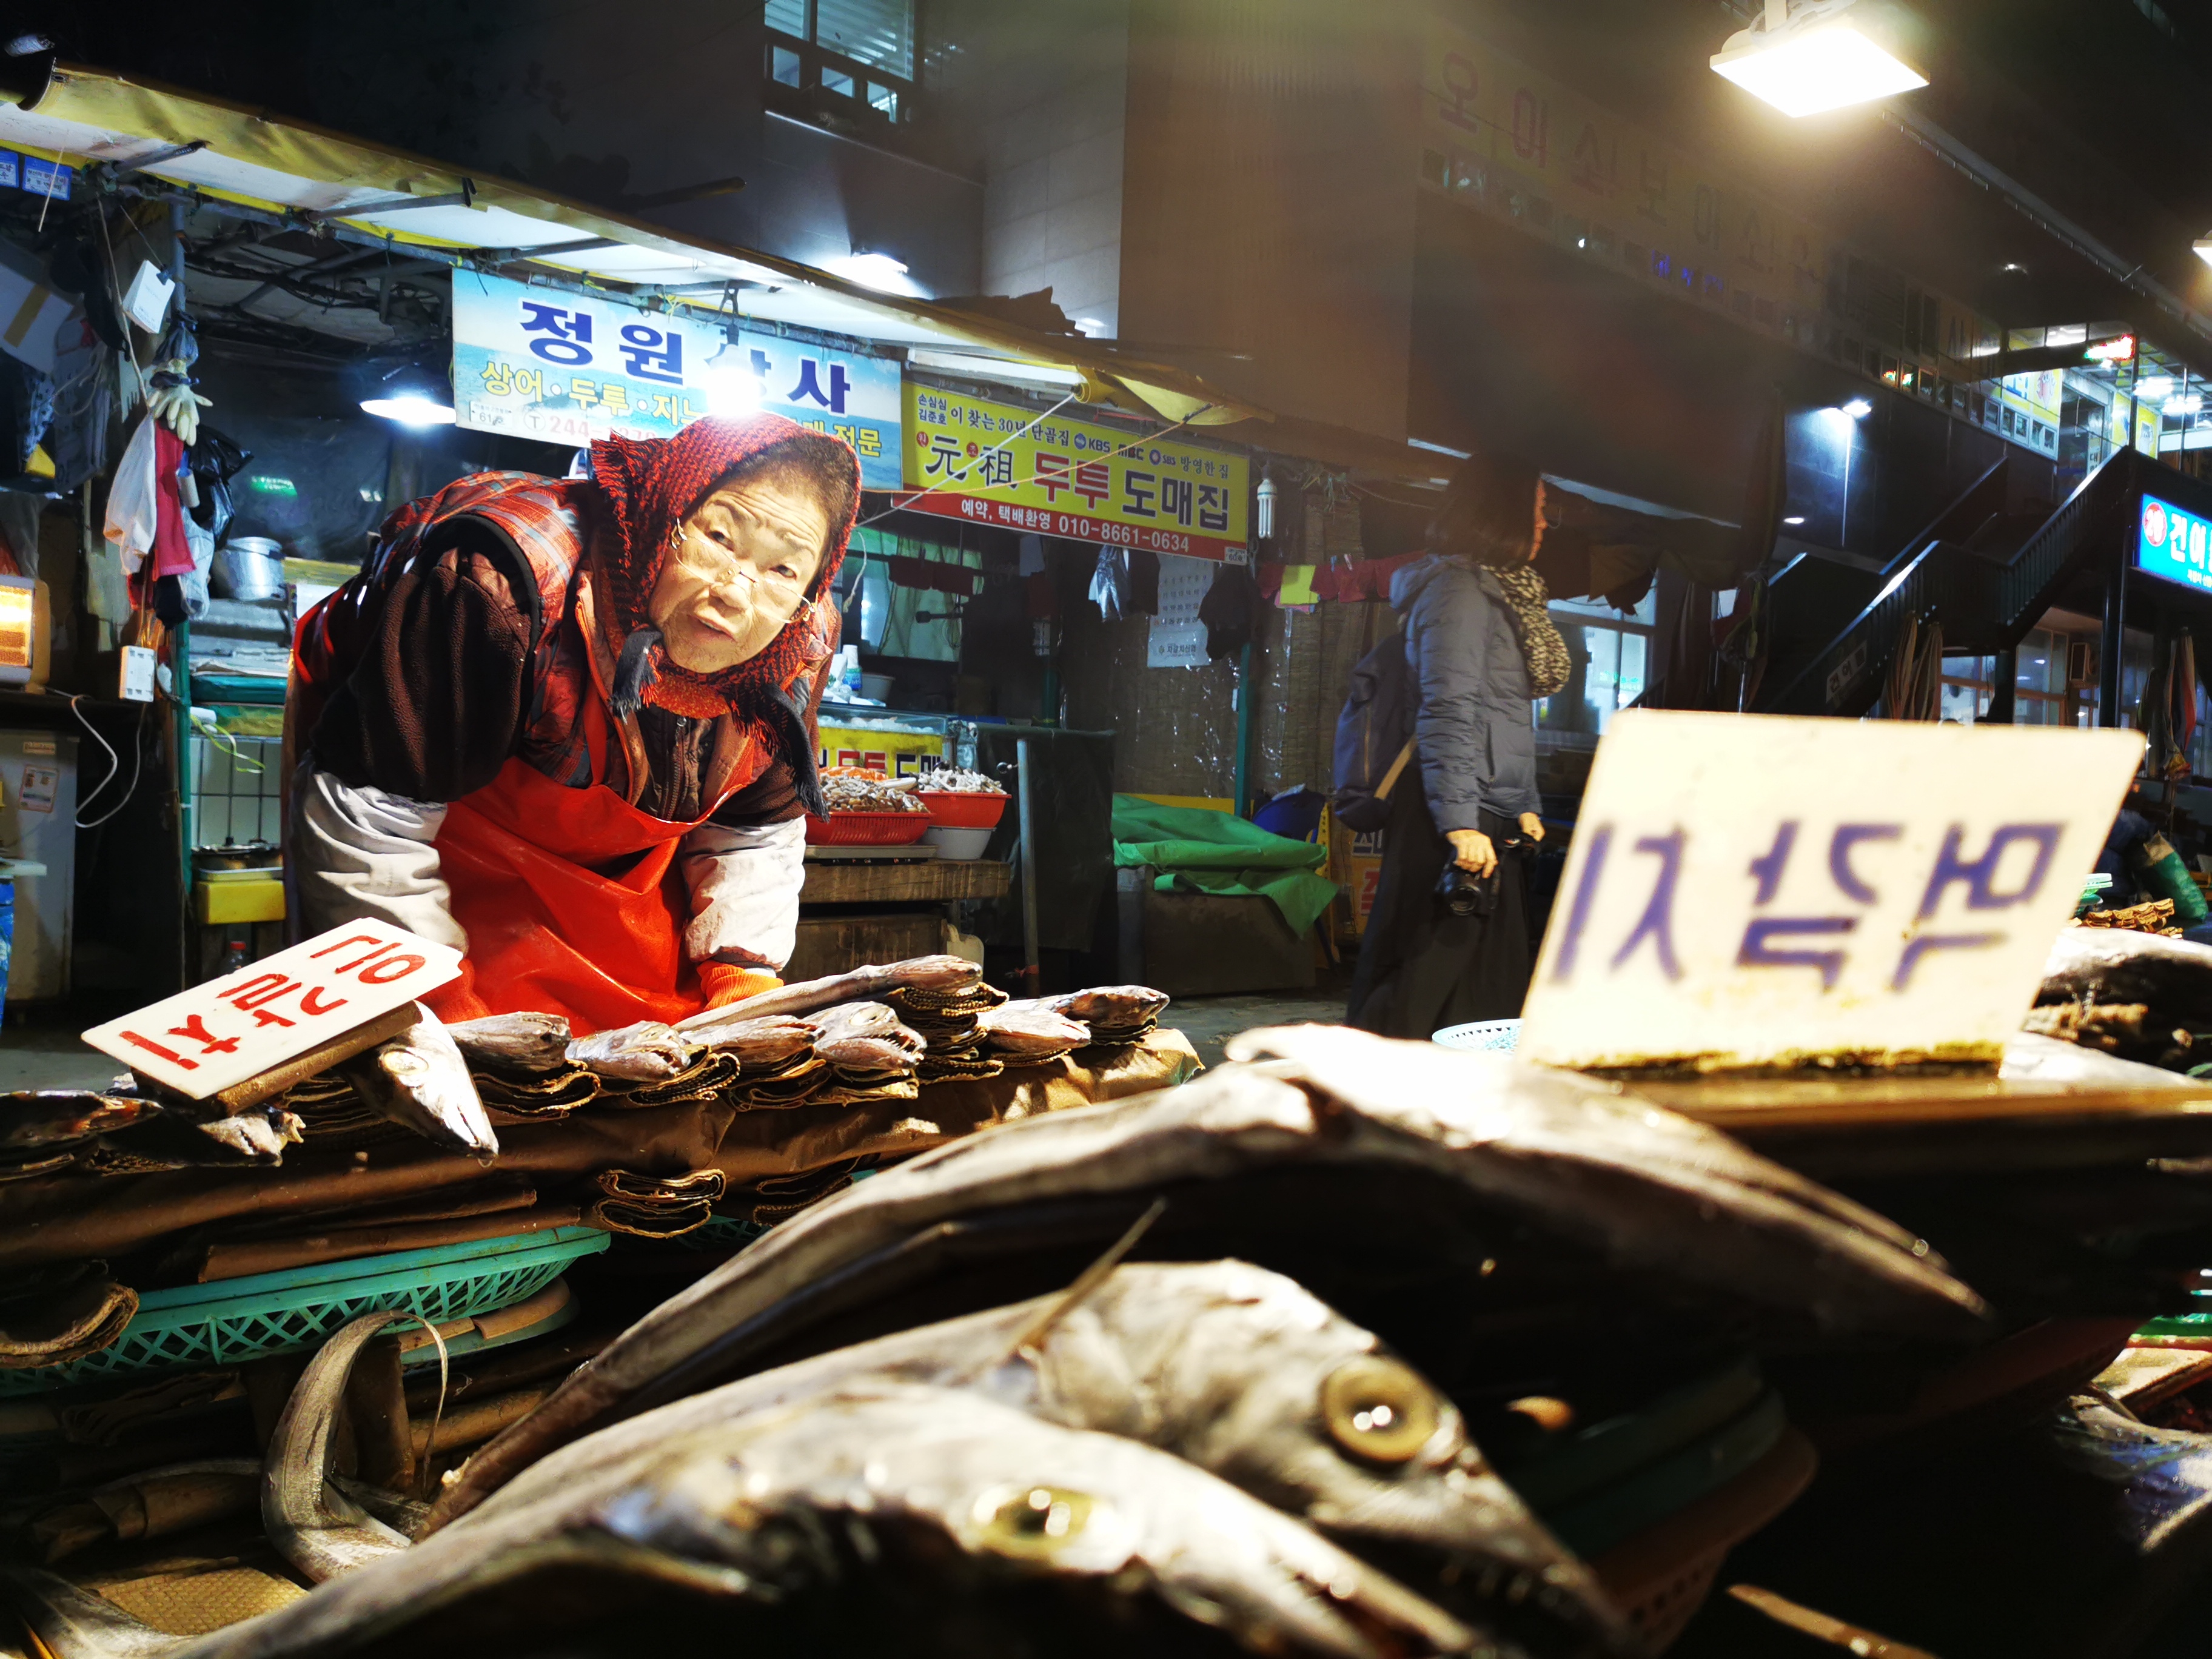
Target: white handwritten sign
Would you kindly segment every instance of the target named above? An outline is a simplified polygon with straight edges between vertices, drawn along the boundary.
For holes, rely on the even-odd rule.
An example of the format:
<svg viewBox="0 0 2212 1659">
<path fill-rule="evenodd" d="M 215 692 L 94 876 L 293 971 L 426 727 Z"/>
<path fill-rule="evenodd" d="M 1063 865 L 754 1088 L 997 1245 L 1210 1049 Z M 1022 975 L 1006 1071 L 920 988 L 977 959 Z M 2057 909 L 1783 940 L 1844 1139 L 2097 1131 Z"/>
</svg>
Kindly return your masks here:
<svg viewBox="0 0 2212 1659">
<path fill-rule="evenodd" d="M 203 1098 L 253 1077 L 458 977 L 460 953 L 380 921 L 358 921 L 344 925 L 222 977 L 82 1033 L 83 1042 L 191 1098 Z"/>
<path fill-rule="evenodd" d="M 1995 1060 L 2031 1005 L 2051 940 L 2072 911 L 2143 751 L 2136 732 L 1628 711 L 1599 747 L 1528 1001 L 1520 1050 L 1523 1058 L 1574 1067 L 1686 1062 L 1717 1067 L 1790 1063 L 1818 1056 Z"/>
</svg>

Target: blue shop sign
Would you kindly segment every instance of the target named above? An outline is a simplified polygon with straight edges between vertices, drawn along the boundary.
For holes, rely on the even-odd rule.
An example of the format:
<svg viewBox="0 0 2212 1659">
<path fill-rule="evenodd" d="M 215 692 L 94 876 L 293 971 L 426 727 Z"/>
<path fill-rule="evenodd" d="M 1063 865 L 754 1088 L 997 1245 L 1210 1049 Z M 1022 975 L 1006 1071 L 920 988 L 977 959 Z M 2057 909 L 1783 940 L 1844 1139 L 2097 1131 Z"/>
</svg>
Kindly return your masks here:
<svg viewBox="0 0 2212 1659">
<path fill-rule="evenodd" d="M 2136 565 L 2146 573 L 2203 590 L 2212 591 L 2212 520 L 2147 494 L 2142 501 Z"/>
</svg>

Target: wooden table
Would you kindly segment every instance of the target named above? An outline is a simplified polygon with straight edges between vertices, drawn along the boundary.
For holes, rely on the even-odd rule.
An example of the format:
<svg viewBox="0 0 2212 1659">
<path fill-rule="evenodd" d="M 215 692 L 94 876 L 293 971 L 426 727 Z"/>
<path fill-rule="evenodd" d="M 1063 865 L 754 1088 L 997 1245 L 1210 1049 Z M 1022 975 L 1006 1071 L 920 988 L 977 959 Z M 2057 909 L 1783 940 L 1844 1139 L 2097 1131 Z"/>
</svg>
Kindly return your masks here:
<svg viewBox="0 0 2212 1659">
<path fill-rule="evenodd" d="M 935 860 L 906 862 L 810 859 L 805 866 L 797 942 L 786 979 L 800 980 L 844 972 L 858 966 L 947 951 L 954 928 L 953 906 L 960 902 L 1001 898 L 1011 890 L 1011 866 L 998 861 Z"/>
<path fill-rule="evenodd" d="M 908 862 L 890 862 L 808 860 L 799 898 L 802 906 L 822 904 L 940 903 L 1002 897 L 1010 890 L 1012 866 L 1001 861 L 939 860 Z"/>
</svg>

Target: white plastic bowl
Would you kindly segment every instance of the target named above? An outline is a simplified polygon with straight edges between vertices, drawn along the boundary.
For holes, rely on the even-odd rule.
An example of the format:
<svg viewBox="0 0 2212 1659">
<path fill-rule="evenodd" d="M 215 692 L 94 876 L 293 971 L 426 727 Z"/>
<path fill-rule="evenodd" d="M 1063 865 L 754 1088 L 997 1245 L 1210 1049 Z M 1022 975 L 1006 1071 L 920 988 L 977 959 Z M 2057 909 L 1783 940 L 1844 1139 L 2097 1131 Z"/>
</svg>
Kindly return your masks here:
<svg viewBox="0 0 2212 1659">
<path fill-rule="evenodd" d="M 926 832 L 925 840 L 939 849 L 940 857 L 952 860 L 974 860 L 982 857 L 994 831 L 989 828 L 961 828 L 934 825 Z"/>
</svg>

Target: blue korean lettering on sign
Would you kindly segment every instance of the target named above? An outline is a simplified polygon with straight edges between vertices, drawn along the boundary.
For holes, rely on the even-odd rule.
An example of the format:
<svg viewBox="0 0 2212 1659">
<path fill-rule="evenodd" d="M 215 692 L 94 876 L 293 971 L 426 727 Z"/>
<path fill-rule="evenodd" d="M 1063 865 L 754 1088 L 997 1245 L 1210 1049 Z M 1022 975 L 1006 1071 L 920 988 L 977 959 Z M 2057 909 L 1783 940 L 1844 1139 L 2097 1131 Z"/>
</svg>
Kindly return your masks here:
<svg viewBox="0 0 2212 1659">
<path fill-rule="evenodd" d="M 1831 1060 L 1994 1060 L 2031 1005 L 2053 933 L 2069 916 L 2144 746 L 2137 732 L 1844 721 L 1643 711 L 1623 714 L 1599 747 L 1524 1012 L 1523 1054 L 1545 1063 L 1575 1066 L 1692 1065 L 1703 1070 Z"/>
<path fill-rule="evenodd" d="M 665 437 L 706 415 L 771 411 L 846 440 L 859 456 L 866 489 L 890 490 L 901 485 L 902 386 L 898 363 L 743 328 L 731 339 L 722 322 L 684 313 L 649 313 L 620 303 L 472 273 L 456 278 L 453 303 L 453 377 L 459 425 L 476 430 L 505 432 L 580 446 L 605 435 Z"/>
<path fill-rule="evenodd" d="M 2151 495 L 2142 497 L 2136 564 L 2146 573 L 2202 589 L 2212 589 L 2212 549 L 2208 549 L 2208 541 L 2212 541 L 2212 521 Z"/>
</svg>

